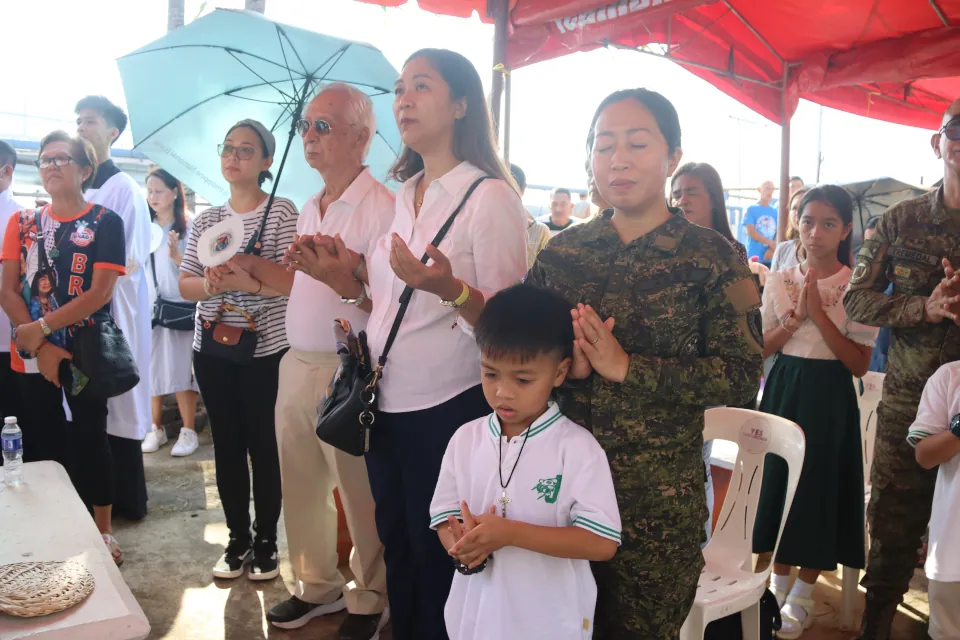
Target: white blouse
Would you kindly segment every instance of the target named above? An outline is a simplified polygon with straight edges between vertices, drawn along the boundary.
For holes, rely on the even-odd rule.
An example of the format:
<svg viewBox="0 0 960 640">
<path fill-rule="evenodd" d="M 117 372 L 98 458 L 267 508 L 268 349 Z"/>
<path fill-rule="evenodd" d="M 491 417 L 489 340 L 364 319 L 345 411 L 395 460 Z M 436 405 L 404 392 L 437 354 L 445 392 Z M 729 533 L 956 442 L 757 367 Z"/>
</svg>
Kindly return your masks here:
<svg viewBox="0 0 960 640">
<path fill-rule="evenodd" d="M 873 347 L 879 330 L 847 319 L 843 304 L 843 298 L 847 290 L 852 271 L 845 266 L 832 276 L 818 281 L 823 307 L 828 317 L 846 338 L 865 346 Z M 804 277 L 798 265 L 769 274 L 763 293 L 762 310 L 763 331 L 767 332 L 780 325 L 780 318 L 787 312 L 796 308 L 803 285 Z M 833 360 L 837 359 L 826 343 L 813 321 L 808 317 L 780 351 L 785 355 L 813 359 Z"/>
<path fill-rule="evenodd" d="M 379 388 L 379 408 L 394 413 L 415 411 L 435 407 L 480 383 L 480 353 L 470 328 L 454 309 L 441 306 L 438 296 L 417 289 L 413 294 L 387 362 Z M 521 281 L 526 272 L 526 214 L 519 197 L 506 182 L 490 178 L 480 184 L 466 203 L 438 248 L 451 263 L 453 275 L 481 293 L 487 301 L 498 291 Z M 399 307 L 399 298 L 405 287 L 389 264 L 392 236 L 396 232 L 418 259 L 482 172 L 470 163 L 464 162 L 428 186 L 418 217 L 414 215 L 414 192 L 422 172 L 407 180 L 398 191 L 395 215 L 389 232 L 381 238 L 367 261 L 373 308 L 367 325 L 368 341 L 372 358 L 377 360 L 384 347 Z"/>
</svg>

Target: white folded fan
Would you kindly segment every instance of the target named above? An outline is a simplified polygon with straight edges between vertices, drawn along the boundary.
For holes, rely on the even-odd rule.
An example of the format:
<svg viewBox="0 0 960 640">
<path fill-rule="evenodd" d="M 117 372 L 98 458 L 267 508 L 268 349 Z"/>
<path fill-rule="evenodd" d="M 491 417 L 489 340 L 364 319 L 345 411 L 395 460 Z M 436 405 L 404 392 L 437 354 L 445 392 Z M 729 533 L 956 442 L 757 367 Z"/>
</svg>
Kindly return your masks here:
<svg viewBox="0 0 960 640">
<path fill-rule="evenodd" d="M 197 255 L 200 262 L 207 267 L 222 265 L 242 250 L 244 237 L 244 227 L 242 219 L 238 216 L 231 215 L 204 232 L 197 240 Z"/>
<path fill-rule="evenodd" d="M 162 227 L 155 222 L 152 222 L 150 229 L 151 236 L 150 241 L 150 252 L 151 254 L 155 252 L 163 245 L 164 237 L 164 233 Z"/>
</svg>

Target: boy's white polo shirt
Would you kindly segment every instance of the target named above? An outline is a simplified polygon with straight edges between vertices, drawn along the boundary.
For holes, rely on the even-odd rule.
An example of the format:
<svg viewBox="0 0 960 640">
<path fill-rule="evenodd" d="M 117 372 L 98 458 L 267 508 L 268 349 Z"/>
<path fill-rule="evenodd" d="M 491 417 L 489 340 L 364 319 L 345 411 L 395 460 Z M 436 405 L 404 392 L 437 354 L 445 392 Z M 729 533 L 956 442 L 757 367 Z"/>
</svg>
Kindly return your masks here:
<svg viewBox="0 0 960 640">
<path fill-rule="evenodd" d="M 929 527 L 929 542 L 925 570 L 928 579 L 943 582 L 960 582 L 960 454 L 939 465 Z M 947 431 L 952 417 L 960 412 L 960 361 L 942 365 L 929 379 L 925 385 L 915 421 L 908 430 L 907 440 L 913 446 L 926 437 Z"/>
<path fill-rule="evenodd" d="M 541 526 L 560 527 L 577 526 L 619 543 L 621 522 L 606 454 L 590 432 L 564 417 L 552 402 L 545 413 L 529 427 L 527 442 L 523 445 L 526 432 L 508 441 L 502 436 L 499 421 L 495 413 L 463 425 L 452 437 L 446 450 L 430 511 L 432 529 L 452 515 L 461 518 L 460 501 L 465 499 L 473 514 L 485 513 L 494 504 L 500 514 L 501 487 L 498 471 L 500 445 L 503 452 L 502 474 L 505 483 L 516 463 L 516 469 L 507 487 L 507 518 Z M 557 558 L 514 547 L 499 549 L 483 572 L 469 576 L 456 573 L 445 608 L 446 627 L 451 640 L 529 640 L 537 637 L 558 640 L 592 638 L 597 589 L 588 561 Z"/>
</svg>

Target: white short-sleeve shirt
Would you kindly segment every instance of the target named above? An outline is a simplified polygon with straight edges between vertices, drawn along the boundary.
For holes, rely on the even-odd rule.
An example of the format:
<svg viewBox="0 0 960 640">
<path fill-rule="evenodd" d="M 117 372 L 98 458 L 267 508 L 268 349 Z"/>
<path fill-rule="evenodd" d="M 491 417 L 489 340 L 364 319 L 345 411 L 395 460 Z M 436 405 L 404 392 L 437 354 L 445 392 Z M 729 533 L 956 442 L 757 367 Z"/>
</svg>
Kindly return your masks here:
<svg viewBox="0 0 960 640">
<path fill-rule="evenodd" d="M 928 579 L 943 582 L 960 582 L 960 454 L 939 465 L 929 527 L 929 543 L 925 569 Z M 913 446 L 926 437 L 942 433 L 949 429 L 951 418 L 960 412 L 960 361 L 942 365 L 929 379 L 925 385 L 915 421 L 908 430 L 907 441 Z"/>
<path fill-rule="evenodd" d="M 442 306 L 438 297 L 423 291 L 415 291 L 392 348 L 379 385 L 379 409 L 393 413 L 416 411 L 437 406 L 480 384 L 480 353 L 471 329 L 454 309 Z M 438 248 L 450 262 L 453 275 L 482 293 L 486 301 L 502 289 L 520 282 L 526 273 L 527 215 L 517 194 L 505 181 L 489 178 L 479 185 L 467 201 Z M 427 186 L 419 215 L 414 215 L 414 193 L 422 172 L 406 181 L 397 193 L 396 210 L 389 233 L 381 238 L 367 261 L 372 309 L 367 325 L 368 343 L 374 361 L 381 355 L 400 305 L 399 299 L 406 285 L 394 272 L 389 263 L 392 234 L 396 233 L 419 259 L 450 215 L 463 200 L 470 186 L 485 173 L 468 162 L 464 162 Z"/>
<path fill-rule="evenodd" d="M 828 317 L 845 337 L 862 345 L 873 347 L 879 330 L 853 321 L 847 317 L 843 304 L 843 299 L 849 285 L 852 270 L 844 265 L 837 273 L 830 277 L 817 281 L 824 310 Z M 789 311 L 796 309 L 804 283 L 804 277 L 799 265 L 768 274 L 763 293 L 762 309 L 763 331 L 767 332 L 780 325 L 780 318 Z M 811 359 L 833 360 L 837 359 L 826 343 L 812 319 L 808 317 L 780 351 L 785 355 Z"/>
<path fill-rule="evenodd" d="M 435 528 L 451 515 L 461 518 L 460 500 L 465 500 L 473 513 L 483 513 L 495 504 L 500 514 L 500 447 L 504 482 L 513 473 L 507 485 L 509 519 L 552 528 L 576 526 L 620 543 L 621 522 L 607 457 L 591 433 L 563 416 L 553 403 L 524 433 L 508 441 L 501 435 L 500 424 L 495 413 L 463 425 L 451 439 L 446 450 L 430 511 L 430 526 Z M 497 551 L 485 570 L 470 577 L 456 573 L 445 608 L 446 627 L 451 640 L 527 640 L 540 637 L 555 640 L 582 640 L 592 637 L 597 588 L 588 561 L 553 557 L 514 547 L 506 547 Z"/>
<path fill-rule="evenodd" d="M 325 191 L 319 193 L 305 204 L 297 220 L 297 235 L 321 234 L 331 236 L 339 234 L 349 249 L 370 256 L 378 240 L 388 231 L 394 215 L 394 194 L 371 175 L 369 169 L 365 168 L 337 200 L 329 204 L 321 220 L 319 203 Z M 328 286 L 297 270 L 295 275 L 285 317 L 287 338 L 292 348 L 310 352 L 335 352 L 337 347 L 331 322 L 337 318 L 343 318 L 349 321 L 355 333 L 365 329 L 369 314 L 354 305 L 343 303 L 339 295 Z"/>
</svg>

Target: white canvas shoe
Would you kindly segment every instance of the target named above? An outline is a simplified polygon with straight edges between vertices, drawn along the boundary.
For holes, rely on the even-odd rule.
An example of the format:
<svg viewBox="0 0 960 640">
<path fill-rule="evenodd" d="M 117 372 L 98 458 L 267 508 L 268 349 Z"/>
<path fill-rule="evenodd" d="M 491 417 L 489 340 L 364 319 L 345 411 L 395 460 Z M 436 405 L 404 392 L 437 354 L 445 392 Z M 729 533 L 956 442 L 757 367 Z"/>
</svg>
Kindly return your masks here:
<svg viewBox="0 0 960 640">
<path fill-rule="evenodd" d="M 143 453 L 152 453 L 158 451 L 159 448 L 168 442 L 168 438 L 163 428 L 158 428 L 154 425 L 142 442 L 141 449 Z"/>
<path fill-rule="evenodd" d="M 188 456 L 195 452 L 199 446 L 197 434 L 193 429 L 181 428 L 178 439 L 171 451 L 171 456 L 178 457 Z"/>
</svg>

